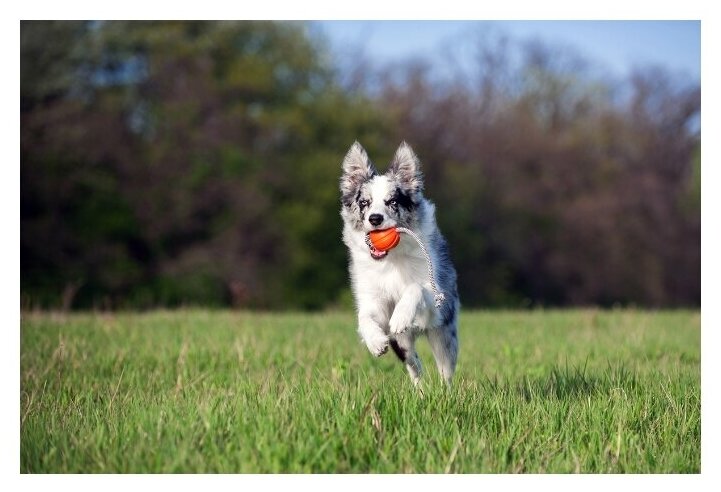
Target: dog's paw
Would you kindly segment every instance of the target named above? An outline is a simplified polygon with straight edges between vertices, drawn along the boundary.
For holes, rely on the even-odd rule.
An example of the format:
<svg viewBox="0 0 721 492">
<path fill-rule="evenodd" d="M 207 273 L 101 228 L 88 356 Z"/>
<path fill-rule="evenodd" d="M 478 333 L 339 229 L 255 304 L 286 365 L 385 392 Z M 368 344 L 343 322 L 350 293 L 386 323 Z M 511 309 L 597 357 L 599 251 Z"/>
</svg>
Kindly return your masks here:
<svg viewBox="0 0 721 492">
<path fill-rule="evenodd" d="M 392 334 L 396 335 L 401 334 L 412 326 L 416 315 L 416 309 L 412 309 L 402 304 L 398 304 L 395 309 L 389 321 L 389 329 Z"/>
<path fill-rule="evenodd" d="M 373 356 L 378 357 L 386 353 L 388 349 L 388 345 L 389 341 L 388 337 L 383 334 L 378 334 L 378 335 L 368 338 L 364 340 L 369 350 Z"/>
</svg>

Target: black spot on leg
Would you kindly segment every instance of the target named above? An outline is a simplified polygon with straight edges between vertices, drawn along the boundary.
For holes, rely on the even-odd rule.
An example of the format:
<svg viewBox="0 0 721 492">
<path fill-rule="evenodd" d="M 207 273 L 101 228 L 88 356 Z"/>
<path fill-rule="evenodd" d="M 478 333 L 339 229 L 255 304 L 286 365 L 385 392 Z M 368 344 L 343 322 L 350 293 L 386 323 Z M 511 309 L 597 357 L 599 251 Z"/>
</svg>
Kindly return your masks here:
<svg viewBox="0 0 721 492">
<path fill-rule="evenodd" d="M 400 360 L 401 362 L 405 362 L 406 358 L 406 352 L 401 348 L 397 342 L 397 341 L 392 339 L 389 343 L 390 346 L 393 351 Z"/>
</svg>

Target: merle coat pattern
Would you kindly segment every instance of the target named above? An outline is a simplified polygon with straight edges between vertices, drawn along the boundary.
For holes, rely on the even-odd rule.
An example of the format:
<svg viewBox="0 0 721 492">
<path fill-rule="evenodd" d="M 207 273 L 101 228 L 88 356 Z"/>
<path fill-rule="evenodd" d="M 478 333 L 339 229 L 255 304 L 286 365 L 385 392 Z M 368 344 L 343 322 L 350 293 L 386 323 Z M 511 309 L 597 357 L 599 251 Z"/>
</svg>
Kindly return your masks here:
<svg viewBox="0 0 721 492">
<path fill-rule="evenodd" d="M 430 343 L 439 372 L 446 383 L 450 384 L 456 365 L 458 350 L 457 320 L 460 306 L 456 284 L 456 273 L 450 258 L 447 245 L 435 222 L 435 206 L 423 196 L 424 183 L 419 161 L 410 146 L 404 142 L 400 145 L 386 174 L 379 173 L 360 144 L 355 141 L 343 160 L 340 184 L 343 225 L 343 240 L 349 250 L 350 261 L 349 270 L 358 318 L 358 332 L 373 356 L 381 356 L 390 348 L 405 365 L 414 384 L 418 384 L 423 370 L 415 348 L 416 337 L 425 334 Z M 398 246 L 387 252 L 379 252 L 365 243 L 365 236 L 370 231 L 394 226 L 401 226 L 412 230 L 421 237 L 432 259 L 436 282 L 446 299 L 439 309 L 435 307 L 425 259 L 418 244 L 408 236 L 402 236 Z"/>
</svg>

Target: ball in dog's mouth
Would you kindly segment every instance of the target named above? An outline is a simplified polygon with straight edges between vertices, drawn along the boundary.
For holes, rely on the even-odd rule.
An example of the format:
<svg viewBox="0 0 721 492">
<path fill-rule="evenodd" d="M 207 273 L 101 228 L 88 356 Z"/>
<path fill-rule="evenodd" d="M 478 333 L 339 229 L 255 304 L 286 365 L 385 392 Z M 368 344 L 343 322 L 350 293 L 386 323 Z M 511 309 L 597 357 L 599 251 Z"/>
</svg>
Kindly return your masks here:
<svg viewBox="0 0 721 492">
<path fill-rule="evenodd" d="M 397 246 L 400 240 L 400 235 L 394 226 L 389 228 L 381 229 L 375 229 L 367 233 L 365 237 L 365 242 L 369 248 L 372 259 L 379 260 L 386 256 L 390 250 Z"/>
</svg>

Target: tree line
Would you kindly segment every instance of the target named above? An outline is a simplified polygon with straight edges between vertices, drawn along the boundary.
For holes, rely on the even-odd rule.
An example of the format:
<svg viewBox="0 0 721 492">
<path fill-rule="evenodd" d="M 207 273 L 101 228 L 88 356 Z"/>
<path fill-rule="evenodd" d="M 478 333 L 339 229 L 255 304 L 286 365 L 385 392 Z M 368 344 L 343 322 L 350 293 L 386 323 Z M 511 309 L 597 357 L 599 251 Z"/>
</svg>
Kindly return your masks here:
<svg viewBox="0 0 721 492">
<path fill-rule="evenodd" d="M 441 81 L 423 60 L 382 68 L 360 58 L 342 66 L 332 57 L 324 37 L 302 22 L 60 22 L 30 21 L 21 23 L 21 299 L 25 308 L 144 308 L 193 304 L 268 309 L 316 309 L 350 305 L 345 249 L 340 240 L 338 179 L 341 159 L 354 139 L 360 141 L 381 168 L 401 140 L 409 141 L 422 160 L 428 189 L 458 270 L 461 299 L 465 306 L 599 305 L 700 306 L 700 88 L 697 82 L 681 81 L 661 68 L 644 69 L 617 83 L 591 70 L 581 57 L 536 43 L 514 46 L 502 40 L 477 39 L 477 66 Z"/>
</svg>

